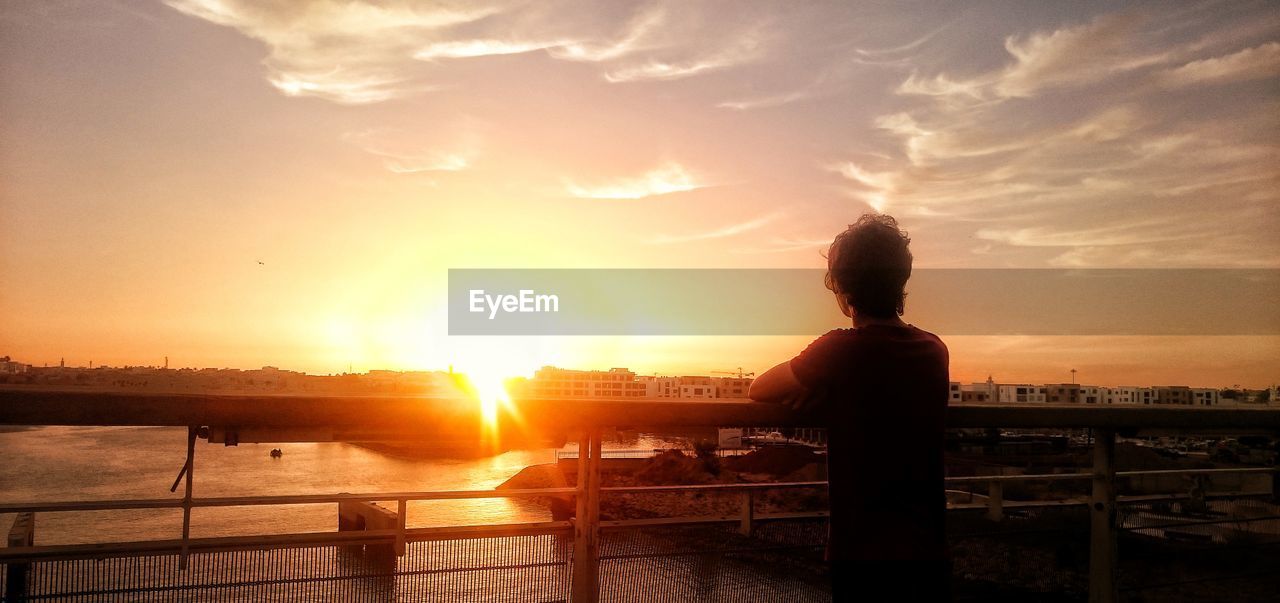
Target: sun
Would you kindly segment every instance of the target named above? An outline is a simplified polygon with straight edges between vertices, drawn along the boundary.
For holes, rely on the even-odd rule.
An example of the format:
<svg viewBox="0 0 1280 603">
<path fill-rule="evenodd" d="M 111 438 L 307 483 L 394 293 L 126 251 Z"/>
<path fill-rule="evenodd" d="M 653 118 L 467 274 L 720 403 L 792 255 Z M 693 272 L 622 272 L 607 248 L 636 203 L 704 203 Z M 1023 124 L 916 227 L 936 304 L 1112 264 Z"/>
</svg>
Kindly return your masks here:
<svg viewBox="0 0 1280 603">
<path fill-rule="evenodd" d="M 500 409 L 511 407 L 510 395 L 505 386 L 505 381 L 512 376 L 499 369 L 483 366 L 463 370 L 473 389 L 486 425 L 492 427 L 496 426 Z"/>
</svg>

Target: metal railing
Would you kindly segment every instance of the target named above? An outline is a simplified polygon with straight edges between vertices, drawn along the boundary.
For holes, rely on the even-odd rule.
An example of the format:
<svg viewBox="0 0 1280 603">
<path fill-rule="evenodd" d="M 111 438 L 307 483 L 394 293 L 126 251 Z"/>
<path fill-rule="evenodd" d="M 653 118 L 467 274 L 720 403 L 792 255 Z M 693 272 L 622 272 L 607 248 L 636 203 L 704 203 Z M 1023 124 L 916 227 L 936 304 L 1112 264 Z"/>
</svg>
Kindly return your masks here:
<svg viewBox="0 0 1280 603">
<path fill-rule="evenodd" d="M 542 572 L 552 594 L 563 588 L 573 602 L 628 598 L 608 581 L 636 570 L 629 559 L 692 557 L 686 593 L 704 594 L 724 584 L 705 585 L 697 552 L 672 549 L 670 539 L 650 538 L 640 554 L 636 538 L 617 536 L 625 531 L 723 527 L 748 540 L 761 532 L 761 526 L 800 525 L 770 547 L 742 543 L 733 553 L 821 549 L 825 530 L 803 528 L 823 518 L 823 512 L 764 514 L 755 512 L 756 493 L 768 489 L 821 488 L 821 482 L 603 488 L 600 473 L 602 427 L 726 425 L 745 426 L 803 425 L 806 419 L 779 407 L 742 401 L 670 402 L 643 400 L 533 400 L 517 404 L 518 416 L 504 416 L 498 428 L 543 431 L 571 430 L 577 434 L 580 456 L 576 487 L 517 490 L 371 493 L 256 497 L 195 498 L 192 493 L 195 441 L 202 434 L 218 433 L 229 442 L 415 439 L 429 425 L 433 434 L 448 425 L 461 431 L 481 424 L 473 402 L 411 398 L 151 395 L 91 392 L 56 392 L 0 388 L 0 425 L 168 425 L 189 427 L 185 496 L 181 499 L 0 504 L 0 513 L 38 513 L 122 509 L 183 509 L 182 537 L 176 540 L 65 546 L 9 546 L 0 555 L 8 571 L 5 588 L 13 589 L 13 568 L 27 568 L 33 581 L 90 570 L 63 567 L 58 573 L 37 568 L 94 559 L 152 559 L 159 573 L 176 571 L 180 578 L 163 585 L 146 581 L 113 588 L 155 592 L 225 588 L 297 589 L 303 584 L 345 584 L 361 580 L 365 587 L 389 589 L 397 596 L 443 588 L 475 589 L 476 584 L 441 577 L 487 571 Z M 1019 406 L 957 406 L 947 410 L 950 427 L 1088 428 L 1094 431 L 1093 464 L 1090 473 L 947 478 L 950 485 L 986 485 L 984 500 L 951 505 L 956 512 L 983 508 L 991 520 L 1024 510 L 1075 507 L 1088 514 L 1088 598 L 1093 602 L 1119 599 L 1117 537 L 1121 531 L 1167 529 L 1152 522 L 1127 527 L 1120 518 L 1122 506 L 1163 504 L 1187 497 L 1179 495 L 1140 498 L 1117 495 L 1116 478 L 1172 473 L 1166 471 L 1116 472 L 1115 463 L 1116 433 L 1275 434 L 1280 431 L 1280 410 L 1246 409 Z M 190 510 L 201 507 L 373 502 L 396 502 L 395 524 L 389 529 L 226 538 L 191 538 Z M 407 529 L 407 501 L 486 498 L 558 497 L 574 501 L 573 520 L 525 524 Z M 742 510 L 734 515 L 621 520 L 600 520 L 602 495 L 642 495 L 661 491 L 737 493 Z M 337 577 L 267 575 L 258 570 L 270 551 L 293 551 L 299 555 L 339 557 L 347 551 L 347 563 Z M 1089 496 L 1065 501 L 1006 501 L 1002 489 L 1009 481 L 1089 481 Z M 482 553 L 441 552 L 446 559 L 480 559 L 479 564 L 432 565 L 440 555 L 414 556 L 431 542 L 479 545 Z M 742 588 L 767 589 L 786 583 L 781 592 L 803 599 L 822 598 L 822 589 L 777 578 L 772 582 L 742 581 Z M 1178 471 L 1182 474 L 1275 473 L 1276 468 Z M 1273 479 L 1271 492 L 1236 493 L 1231 496 L 1277 496 L 1280 480 Z M 220 568 L 242 578 L 235 583 L 211 578 Z M 515 559 L 486 544 L 504 538 Z M 151 575 L 137 564 L 108 571 Z M 759 573 L 759 564 L 740 571 L 741 575 Z M 220 554 L 240 558 L 205 563 Z M 707 540 L 716 544 L 730 540 L 721 535 Z M 1193 525 L 1185 521 L 1168 521 L 1176 527 Z M 401 583 L 416 585 L 395 591 Z"/>
</svg>

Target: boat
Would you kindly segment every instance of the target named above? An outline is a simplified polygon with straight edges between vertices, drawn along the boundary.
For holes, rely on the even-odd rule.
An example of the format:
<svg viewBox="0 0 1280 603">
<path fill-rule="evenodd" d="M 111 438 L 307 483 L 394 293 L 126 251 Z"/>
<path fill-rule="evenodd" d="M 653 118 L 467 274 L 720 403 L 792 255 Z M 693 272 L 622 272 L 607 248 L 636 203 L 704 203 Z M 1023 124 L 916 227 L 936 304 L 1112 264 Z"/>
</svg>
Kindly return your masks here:
<svg viewBox="0 0 1280 603">
<path fill-rule="evenodd" d="M 270 455 L 273 458 L 279 458 L 282 456 L 282 452 L 280 448 L 276 448 L 271 450 Z"/>
</svg>

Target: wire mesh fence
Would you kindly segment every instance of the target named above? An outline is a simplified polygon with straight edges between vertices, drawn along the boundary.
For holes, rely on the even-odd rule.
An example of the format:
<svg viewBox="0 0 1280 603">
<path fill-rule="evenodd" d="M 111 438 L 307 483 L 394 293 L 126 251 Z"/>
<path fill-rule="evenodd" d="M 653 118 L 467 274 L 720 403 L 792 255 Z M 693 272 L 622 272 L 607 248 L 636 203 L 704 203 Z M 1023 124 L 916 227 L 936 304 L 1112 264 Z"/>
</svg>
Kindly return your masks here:
<svg viewBox="0 0 1280 603">
<path fill-rule="evenodd" d="M 39 561 L 30 564 L 25 600 L 34 601 L 214 601 L 237 600 L 280 601 L 560 601 L 567 600 L 571 539 L 568 534 L 537 535 L 412 542 L 407 543 L 404 557 L 397 557 L 388 545 L 330 545 L 191 553 L 186 570 L 180 569 L 178 554 Z"/>
</svg>

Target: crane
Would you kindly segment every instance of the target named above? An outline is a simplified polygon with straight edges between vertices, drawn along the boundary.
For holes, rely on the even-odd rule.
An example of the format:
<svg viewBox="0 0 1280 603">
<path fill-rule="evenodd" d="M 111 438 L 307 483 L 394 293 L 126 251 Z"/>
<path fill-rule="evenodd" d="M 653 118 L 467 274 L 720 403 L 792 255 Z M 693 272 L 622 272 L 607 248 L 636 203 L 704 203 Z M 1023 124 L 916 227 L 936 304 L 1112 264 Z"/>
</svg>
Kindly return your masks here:
<svg viewBox="0 0 1280 603">
<path fill-rule="evenodd" d="M 711 375 L 712 374 L 735 375 L 737 378 L 754 377 L 755 373 L 753 372 L 743 372 L 743 367 L 737 367 L 737 372 L 729 371 L 710 371 Z"/>
</svg>

